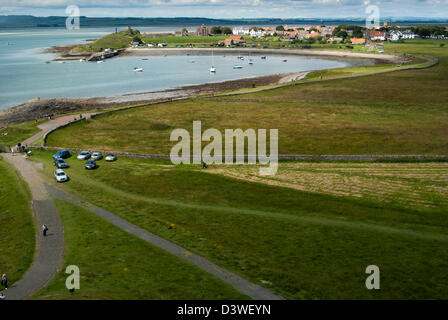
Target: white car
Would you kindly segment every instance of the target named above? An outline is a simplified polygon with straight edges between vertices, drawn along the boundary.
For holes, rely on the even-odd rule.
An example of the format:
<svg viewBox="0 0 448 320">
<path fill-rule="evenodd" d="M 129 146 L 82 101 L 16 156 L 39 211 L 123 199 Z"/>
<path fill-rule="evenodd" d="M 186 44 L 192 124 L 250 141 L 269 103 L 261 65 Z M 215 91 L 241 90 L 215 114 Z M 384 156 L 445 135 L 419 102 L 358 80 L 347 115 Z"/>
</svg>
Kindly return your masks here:
<svg viewBox="0 0 448 320">
<path fill-rule="evenodd" d="M 103 157 L 103 155 L 99 152 L 96 152 L 92 153 L 92 159 L 97 160 L 101 160 Z"/>
<path fill-rule="evenodd" d="M 117 160 L 116 156 L 112 154 L 108 154 L 105 158 L 106 161 L 108 161 L 112 162 Z"/>
<path fill-rule="evenodd" d="M 64 171 L 61 169 L 57 169 L 54 173 L 55 178 L 57 182 L 64 182 L 68 181 L 68 178 Z"/>
<path fill-rule="evenodd" d="M 86 160 L 90 158 L 91 156 L 90 152 L 88 151 L 82 151 L 77 157 L 78 160 Z"/>
</svg>

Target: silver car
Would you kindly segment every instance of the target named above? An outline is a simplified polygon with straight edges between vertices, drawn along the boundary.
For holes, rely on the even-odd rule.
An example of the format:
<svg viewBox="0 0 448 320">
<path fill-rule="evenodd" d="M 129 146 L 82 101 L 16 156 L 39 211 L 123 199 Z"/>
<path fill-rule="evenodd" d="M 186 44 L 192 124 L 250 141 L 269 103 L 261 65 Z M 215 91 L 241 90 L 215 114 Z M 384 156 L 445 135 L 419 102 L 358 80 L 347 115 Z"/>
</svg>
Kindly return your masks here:
<svg viewBox="0 0 448 320">
<path fill-rule="evenodd" d="M 64 171 L 61 169 L 57 169 L 56 171 L 55 169 L 54 175 L 57 182 L 64 182 L 68 181 L 68 178 Z"/>
<path fill-rule="evenodd" d="M 90 158 L 91 156 L 90 152 L 88 151 L 82 151 L 77 157 L 78 160 L 86 160 Z"/>
<path fill-rule="evenodd" d="M 115 161 L 117 160 L 116 156 L 113 154 L 108 154 L 105 158 L 105 160 L 110 162 Z"/>
<path fill-rule="evenodd" d="M 92 155 L 92 159 L 96 160 L 100 160 L 104 157 L 103 156 L 100 152 L 94 152 Z"/>
</svg>

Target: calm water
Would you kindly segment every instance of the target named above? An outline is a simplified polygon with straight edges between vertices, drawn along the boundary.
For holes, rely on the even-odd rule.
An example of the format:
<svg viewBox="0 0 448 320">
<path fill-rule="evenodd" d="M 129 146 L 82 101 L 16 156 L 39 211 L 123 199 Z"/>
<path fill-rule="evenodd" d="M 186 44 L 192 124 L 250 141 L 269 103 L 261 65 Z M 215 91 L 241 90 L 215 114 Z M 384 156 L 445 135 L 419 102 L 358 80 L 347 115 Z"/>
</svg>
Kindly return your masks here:
<svg viewBox="0 0 448 320">
<path fill-rule="evenodd" d="M 63 64 L 55 62 L 48 64 L 43 63 L 52 59 L 55 55 L 39 53 L 42 49 L 57 45 L 85 43 L 87 39 L 94 39 L 114 31 L 113 27 L 106 29 L 85 29 L 75 32 L 70 32 L 61 29 L 15 30 L 0 29 L 0 109 L 16 105 L 38 96 L 42 98 L 61 97 L 100 97 L 115 96 L 130 93 L 145 92 L 191 85 L 282 73 L 343 67 L 358 64 L 371 64 L 371 61 L 353 60 L 329 60 L 317 58 L 294 56 L 287 57 L 272 55 L 263 60 L 258 55 L 252 56 L 254 64 L 249 66 L 247 55 L 244 61 L 238 60 L 235 55 L 214 54 L 214 64 L 217 69 L 217 74 L 210 74 L 209 69 L 212 64 L 212 56 L 152 56 L 143 61 L 141 57 L 126 57 L 108 60 L 101 64 L 88 62 L 68 61 Z M 133 67 L 142 67 L 145 71 L 141 73 L 133 72 Z M 235 64 L 242 65 L 243 69 L 232 69 Z M 155 28 L 139 28 L 143 30 L 163 30 Z"/>
</svg>

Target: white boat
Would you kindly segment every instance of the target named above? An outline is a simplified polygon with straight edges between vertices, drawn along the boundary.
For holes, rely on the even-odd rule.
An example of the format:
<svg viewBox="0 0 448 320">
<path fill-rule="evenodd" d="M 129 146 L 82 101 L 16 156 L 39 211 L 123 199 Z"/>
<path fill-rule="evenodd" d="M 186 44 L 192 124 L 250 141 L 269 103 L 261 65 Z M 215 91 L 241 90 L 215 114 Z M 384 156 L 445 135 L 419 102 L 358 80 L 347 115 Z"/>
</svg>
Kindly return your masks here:
<svg viewBox="0 0 448 320">
<path fill-rule="evenodd" d="M 216 67 L 214 65 L 214 51 L 212 51 L 212 65 L 210 69 L 211 74 L 212 73 L 216 73 Z"/>
<path fill-rule="evenodd" d="M 83 62 L 87 61 L 85 60 L 87 59 L 82 58 L 78 61 Z"/>
<path fill-rule="evenodd" d="M 103 60 L 99 60 L 99 61 L 96 62 L 98 63 L 103 63 L 104 61 Z"/>
<path fill-rule="evenodd" d="M 239 65 L 234 65 L 233 69 L 242 69 L 243 67 Z"/>
<path fill-rule="evenodd" d="M 134 67 L 133 71 L 136 72 L 143 72 L 143 68 Z"/>
</svg>

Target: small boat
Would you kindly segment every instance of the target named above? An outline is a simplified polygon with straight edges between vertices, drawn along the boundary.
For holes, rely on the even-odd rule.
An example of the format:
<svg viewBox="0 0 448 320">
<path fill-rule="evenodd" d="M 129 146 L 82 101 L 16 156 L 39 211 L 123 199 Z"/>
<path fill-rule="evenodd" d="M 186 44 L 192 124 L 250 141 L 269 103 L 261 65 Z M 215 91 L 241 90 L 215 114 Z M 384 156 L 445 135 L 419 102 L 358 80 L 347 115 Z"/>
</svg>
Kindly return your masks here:
<svg viewBox="0 0 448 320">
<path fill-rule="evenodd" d="M 143 58 L 140 60 L 148 60 L 148 58 Z"/>
<path fill-rule="evenodd" d="M 253 65 L 253 62 L 251 61 L 249 61 L 249 65 Z"/>
<path fill-rule="evenodd" d="M 216 73 L 216 67 L 214 65 L 214 52 L 212 49 L 212 65 L 210 69 L 211 74 L 212 73 Z"/>
<path fill-rule="evenodd" d="M 234 65 L 233 69 L 242 69 L 243 67 L 239 65 Z"/>
<path fill-rule="evenodd" d="M 103 63 L 104 61 L 103 60 L 99 60 L 99 61 L 96 62 L 98 63 Z"/>
<path fill-rule="evenodd" d="M 260 58 L 265 60 L 266 58 L 266 56 L 260 56 L 262 57 Z"/>
<path fill-rule="evenodd" d="M 58 61 L 58 63 L 63 64 L 65 64 L 65 61 Z"/>
<path fill-rule="evenodd" d="M 87 61 L 85 60 L 87 59 L 82 58 L 78 61 L 83 62 Z"/>
<path fill-rule="evenodd" d="M 50 61 L 44 61 L 43 64 L 50 64 Z"/>
<path fill-rule="evenodd" d="M 134 67 L 133 71 L 136 72 L 143 72 L 143 68 Z"/>
<path fill-rule="evenodd" d="M 189 61 L 189 63 L 196 63 L 194 62 L 196 61 L 193 60 Z"/>
<path fill-rule="evenodd" d="M 287 59 L 283 59 L 283 62 L 287 62 Z"/>
</svg>

